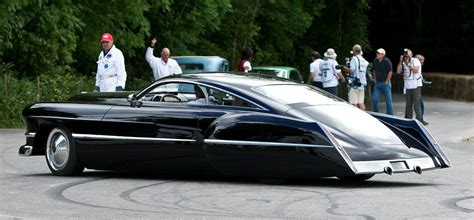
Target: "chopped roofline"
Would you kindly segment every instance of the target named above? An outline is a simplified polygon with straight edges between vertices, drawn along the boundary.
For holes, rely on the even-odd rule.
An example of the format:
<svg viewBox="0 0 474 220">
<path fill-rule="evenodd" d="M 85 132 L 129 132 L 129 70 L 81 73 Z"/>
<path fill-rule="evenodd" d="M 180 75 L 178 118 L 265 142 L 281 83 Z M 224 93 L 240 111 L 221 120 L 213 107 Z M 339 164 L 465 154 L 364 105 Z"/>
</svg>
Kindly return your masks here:
<svg viewBox="0 0 474 220">
<path fill-rule="evenodd" d="M 185 79 L 202 82 L 209 82 L 224 83 L 230 85 L 236 86 L 240 88 L 247 88 L 249 89 L 256 86 L 268 85 L 291 84 L 298 84 L 293 81 L 276 77 L 254 73 L 228 72 L 202 72 L 198 73 L 189 73 L 170 76 L 165 78 L 170 79 Z"/>
</svg>

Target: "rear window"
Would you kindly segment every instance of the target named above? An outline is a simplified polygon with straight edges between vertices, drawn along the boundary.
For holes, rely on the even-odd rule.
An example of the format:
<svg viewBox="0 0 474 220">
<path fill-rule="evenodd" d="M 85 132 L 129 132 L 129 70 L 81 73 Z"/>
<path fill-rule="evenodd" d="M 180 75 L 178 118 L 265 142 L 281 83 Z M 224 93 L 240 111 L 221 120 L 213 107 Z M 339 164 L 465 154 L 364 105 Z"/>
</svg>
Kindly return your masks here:
<svg viewBox="0 0 474 220">
<path fill-rule="evenodd" d="M 251 88 L 255 91 L 280 103 L 288 105 L 321 105 L 334 104 L 340 102 L 345 102 L 345 101 L 337 97 L 311 86 L 303 84 L 293 84 L 289 85 L 268 85 Z"/>
</svg>

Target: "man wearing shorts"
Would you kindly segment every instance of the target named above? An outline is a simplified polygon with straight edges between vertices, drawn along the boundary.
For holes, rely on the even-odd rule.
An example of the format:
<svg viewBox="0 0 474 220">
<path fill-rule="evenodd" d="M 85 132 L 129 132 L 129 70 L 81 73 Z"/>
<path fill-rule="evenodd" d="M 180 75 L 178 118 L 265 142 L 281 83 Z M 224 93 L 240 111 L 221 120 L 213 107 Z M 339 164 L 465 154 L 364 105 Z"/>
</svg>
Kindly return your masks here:
<svg viewBox="0 0 474 220">
<path fill-rule="evenodd" d="M 349 76 L 347 80 L 349 88 L 348 97 L 349 103 L 363 110 L 367 109 L 366 108 L 364 103 L 365 93 L 365 86 L 367 85 L 366 74 L 368 63 L 362 56 L 362 50 L 360 45 L 357 44 L 353 46 L 352 52 L 353 56 L 350 61 L 349 68 L 344 68 L 349 72 Z"/>
</svg>

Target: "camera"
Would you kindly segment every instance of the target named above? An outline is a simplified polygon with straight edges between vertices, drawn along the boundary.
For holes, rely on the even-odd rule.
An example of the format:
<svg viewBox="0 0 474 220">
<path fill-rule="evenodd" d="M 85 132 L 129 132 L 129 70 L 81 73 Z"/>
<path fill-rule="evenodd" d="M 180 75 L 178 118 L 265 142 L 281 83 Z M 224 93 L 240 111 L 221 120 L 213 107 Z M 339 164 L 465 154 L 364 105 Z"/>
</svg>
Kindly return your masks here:
<svg viewBox="0 0 474 220">
<path fill-rule="evenodd" d="M 408 62 L 409 58 L 408 52 L 409 54 L 409 49 L 405 48 L 403 52 L 403 61 Z"/>
<path fill-rule="evenodd" d="M 348 75 L 347 78 L 347 82 L 348 86 L 355 88 L 362 86 L 362 84 L 359 78 L 351 76 Z"/>
<path fill-rule="evenodd" d="M 343 65 L 336 65 L 335 68 L 339 70 L 344 69 L 344 67 L 350 68 L 350 62 L 351 58 L 347 57 L 345 57 L 345 64 Z"/>
</svg>

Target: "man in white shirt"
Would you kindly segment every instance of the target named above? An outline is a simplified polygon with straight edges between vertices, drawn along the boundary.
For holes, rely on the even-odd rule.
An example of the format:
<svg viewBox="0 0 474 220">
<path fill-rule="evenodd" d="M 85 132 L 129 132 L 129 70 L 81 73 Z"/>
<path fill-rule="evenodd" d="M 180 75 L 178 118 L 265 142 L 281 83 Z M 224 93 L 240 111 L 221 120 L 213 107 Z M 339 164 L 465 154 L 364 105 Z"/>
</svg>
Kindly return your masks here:
<svg viewBox="0 0 474 220">
<path fill-rule="evenodd" d="M 353 56 L 350 61 L 349 68 L 345 67 L 344 69 L 349 72 L 348 82 L 349 86 L 348 99 L 349 103 L 363 110 L 366 110 L 364 102 L 365 96 L 365 91 L 364 87 L 367 85 L 366 74 L 368 63 L 362 56 L 362 50 L 360 45 L 357 44 L 353 46 L 352 52 Z"/>
<path fill-rule="evenodd" d="M 405 98 L 406 102 L 405 111 L 405 117 L 409 119 L 413 119 L 413 110 L 415 111 L 416 119 L 425 125 L 429 124 L 423 120 L 420 109 L 420 101 L 422 85 L 422 77 L 421 62 L 417 58 L 413 58 L 413 54 L 411 50 L 405 48 L 404 55 L 400 55 L 400 60 L 396 70 L 399 75 L 403 73 L 404 81 L 404 88 L 406 91 Z"/>
<path fill-rule="evenodd" d="M 337 55 L 334 50 L 335 49 L 330 48 L 324 53 L 325 59 L 320 62 L 320 70 L 322 75 L 323 83 L 323 89 L 328 92 L 336 96 L 338 96 L 337 95 L 339 80 L 341 80 L 341 82 L 345 82 L 345 78 L 344 77 L 341 73 L 341 69 L 335 69 L 338 64 L 336 60 Z"/>
<path fill-rule="evenodd" d="M 99 92 L 106 92 L 123 91 L 125 87 L 126 79 L 127 76 L 125 68 L 124 57 L 121 51 L 114 46 L 113 41 L 113 36 L 109 33 L 105 33 L 101 35 L 100 42 L 102 49 L 101 53 L 99 55 L 97 63 L 98 67 L 97 66 L 96 81 L 94 91 Z"/>
<path fill-rule="evenodd" d="M 170 58 L 170 50 L 167 48 L 163 48 L 161 52 L 161 57 L 156 57 L 153 55 L 154 47 L 157 41 L 156 37 L 151 40 L 150 48 L 148 46 L 145 57 L 147 61 L 152 69 L 153 75 L 155 81 L 167 76 L 171 75 L 180 74 L 182 73 L 182 71 L 176 60 Z"/>
<path fill-rule="evenodd" d="M 319 67 L 322 60 L 321 58 L 320 60 L 320 55 L 317 51 L 313 51 L 312 54 L 312 58 L 313 62 L 310 65 L 310 72 L 308 78 L 307 84 L 309 84 L 317 87 L 321 89 L 323 89 L 323 81 L 321 71 Z"/>
</svg>

